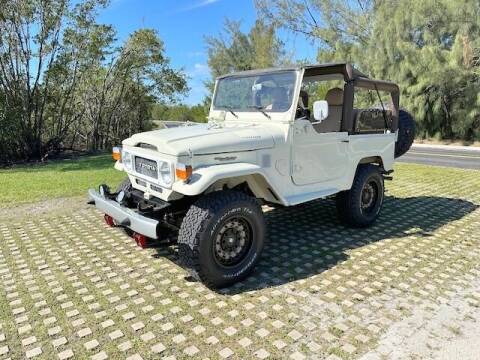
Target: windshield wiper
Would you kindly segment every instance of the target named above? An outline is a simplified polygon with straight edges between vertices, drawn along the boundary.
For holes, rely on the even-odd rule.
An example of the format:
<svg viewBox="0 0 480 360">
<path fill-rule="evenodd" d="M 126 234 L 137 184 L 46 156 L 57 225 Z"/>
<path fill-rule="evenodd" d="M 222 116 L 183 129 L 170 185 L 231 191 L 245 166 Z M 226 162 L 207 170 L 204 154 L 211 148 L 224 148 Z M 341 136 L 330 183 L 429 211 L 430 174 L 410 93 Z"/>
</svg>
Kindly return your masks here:
<svg viewBox="0 0 480 360">
<path fill-rule="evenodd" d="M 265 109 L 264 107 L 256 105 L 252 105 L 248 107 L 251 108 L 256 109 L 264 115 L 269 119 L 271 119 L 271 117 L 268 113 L 264 111 Z"/>
<path fill-rule="evenodd" d="M 231 114 L 237 118 L 238 118 L 238 115 L 233 111 L 231 107 L 225 107 L 225 109 L 229 111 Z"/>
</svg>

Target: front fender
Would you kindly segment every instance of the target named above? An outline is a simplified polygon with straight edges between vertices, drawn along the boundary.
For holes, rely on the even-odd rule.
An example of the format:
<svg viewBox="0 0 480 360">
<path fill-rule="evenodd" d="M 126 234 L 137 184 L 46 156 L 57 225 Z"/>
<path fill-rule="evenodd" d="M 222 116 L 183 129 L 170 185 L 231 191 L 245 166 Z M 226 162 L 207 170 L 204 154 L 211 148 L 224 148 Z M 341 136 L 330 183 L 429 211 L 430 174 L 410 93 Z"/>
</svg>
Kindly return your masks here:
<svg viewBox="0 0 480 360">
<path fill-rule="evenodd" d="M 195 170 L 188 182 L 177 181 L 173 184 L 172 189 L 174 191 L 189 196 L 199 195 L 209 188 L 211 185 L 220 180 L 252 175 L 261 175 L 269 185 L 274 192 L 278 195 L 280 194 L 269 181 L 264 170 L 260 166 L 249 163 L 233 163 L 229 164 L 212 165 L 196 169 Z M 284 202 L 283 197 L 280 201 Z"/>
<path fill-rule="evenodd" d="M 125 171 L 123 164 L 124 163 L 119 162 L 121 161 L 116 161 L 114 165 L 114 168 L 117 170 L 121 171 Z"/>
</svg>

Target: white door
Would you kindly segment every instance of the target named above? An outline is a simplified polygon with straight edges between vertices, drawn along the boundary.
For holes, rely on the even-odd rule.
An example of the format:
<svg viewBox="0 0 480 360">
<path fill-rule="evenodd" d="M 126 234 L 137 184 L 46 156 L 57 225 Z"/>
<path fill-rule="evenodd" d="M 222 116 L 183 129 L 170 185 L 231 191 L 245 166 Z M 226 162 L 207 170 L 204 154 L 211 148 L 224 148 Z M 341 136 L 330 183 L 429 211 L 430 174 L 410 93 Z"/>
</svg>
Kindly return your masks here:
<svg viewBox="0 0 480 360">
<path fill-rule="evenodd" d="M 349 137 L 347 132 L 317 133 L 311 124 L 308 120 L 296 120 L 293 126 L 292 175 L 293 182 L 298 185 L 304 185 L 325 183 L 340 179 L 345 176 L 349 163 L 348 159 Z"/>
</svg>

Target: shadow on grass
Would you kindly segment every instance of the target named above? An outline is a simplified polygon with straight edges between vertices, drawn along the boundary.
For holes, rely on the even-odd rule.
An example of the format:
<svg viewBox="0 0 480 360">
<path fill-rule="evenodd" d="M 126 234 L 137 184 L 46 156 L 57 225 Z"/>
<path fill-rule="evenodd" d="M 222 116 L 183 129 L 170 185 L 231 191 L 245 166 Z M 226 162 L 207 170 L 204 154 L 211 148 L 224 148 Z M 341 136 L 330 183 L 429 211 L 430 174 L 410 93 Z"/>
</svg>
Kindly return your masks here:
<svg viewBox="0 0 480 360">
<path fill-rule="evenodd" d="M 289 208 L 278 208 L 265 213 L 269 235 L 260 261 L 252 275 L 242 282 L 220 291 L 225 294 L 233 294 L 280 285 L 293 281 L 310 277 L 321 273 L 348 259 L 349 250 L 387 239 L 409 236 L 422 237 L 432 236 L 433 232 L 446 224 L 460 219 L 478 208 L 473 202 L 457 199 L 425 196 L 405 198 L 390 197 L 386 197 L 381 215 L 373 226 L 363 229 L 355 229 L 346 227 L 337 220 L 334 200 L 329 199 L 315 201 Z M 160 247 L 156 256 L 166 255 L 167 249 Z"/>
</svg>

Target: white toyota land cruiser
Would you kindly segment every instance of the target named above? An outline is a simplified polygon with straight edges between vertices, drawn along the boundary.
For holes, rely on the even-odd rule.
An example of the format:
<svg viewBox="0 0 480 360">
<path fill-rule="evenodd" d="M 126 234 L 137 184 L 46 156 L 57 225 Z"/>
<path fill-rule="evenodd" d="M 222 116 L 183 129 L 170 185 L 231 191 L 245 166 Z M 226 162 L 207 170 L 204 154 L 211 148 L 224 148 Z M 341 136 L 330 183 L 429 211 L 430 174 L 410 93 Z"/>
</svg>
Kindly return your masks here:
<svg viewBox="0 0 480 360">
<path fill-rule="evenodd" d="M 129 178 L 113 193 L 103 184 L 96 190 L 89 190 L 90 202 L 104 213 L 107 224 L 125 227 L 142 246 L 148 238 L 158 239 L 178 233 L 178 252 L 182 263 L 210 287 L 222 287 L 244 279 L 253 269 L 260 258 L 266 239 L 266 228 L 261 204 L 292 206 L 317 199 L 336 195 L 338 215 L 348 225 L 362 227 L 372 224 L 379 215 L 384 197 L 384 181 L 393 170 L 394 159 L 407 151 L 412 144 L 415 124 L 411 116 L 399 108 L 399 88 L 394 83 L 369 79 L 348 64 L 342 63 L 240 72 L 217 78 L 208 124 L 189 125 L 136 134 L 123 141 L 122 148 L 114 148 L 115 168 L 126 172 Z"/>
</svg>

